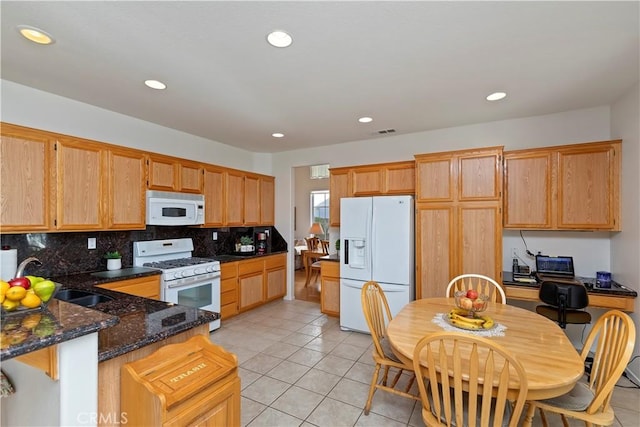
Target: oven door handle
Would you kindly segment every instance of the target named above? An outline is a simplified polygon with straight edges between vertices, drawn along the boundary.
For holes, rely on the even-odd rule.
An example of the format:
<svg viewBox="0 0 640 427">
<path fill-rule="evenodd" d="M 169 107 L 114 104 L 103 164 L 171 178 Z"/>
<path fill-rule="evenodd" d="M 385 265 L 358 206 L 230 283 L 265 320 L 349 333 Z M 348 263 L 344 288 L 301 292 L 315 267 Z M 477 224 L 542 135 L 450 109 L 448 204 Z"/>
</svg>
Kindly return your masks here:
<svg viewBox="0 0 640 427">
<path fill-rule="evenodd" d="M 198 285 L 197 284 L 197 283 L 194 282 L 190 283 L 170 283 L 165 286 L 170 289 L 174 288 L 189 287 L 193 287 L 194 284 Z M 213 273 L 213 275 L 207 277 L 205 280 L 209 280 L 213 281 L 216 280 L 220 280 L 221 274 L 219 273 Z M 193 277 L 198 277 L 196 276 L 190 276 Z"/>
</svg>

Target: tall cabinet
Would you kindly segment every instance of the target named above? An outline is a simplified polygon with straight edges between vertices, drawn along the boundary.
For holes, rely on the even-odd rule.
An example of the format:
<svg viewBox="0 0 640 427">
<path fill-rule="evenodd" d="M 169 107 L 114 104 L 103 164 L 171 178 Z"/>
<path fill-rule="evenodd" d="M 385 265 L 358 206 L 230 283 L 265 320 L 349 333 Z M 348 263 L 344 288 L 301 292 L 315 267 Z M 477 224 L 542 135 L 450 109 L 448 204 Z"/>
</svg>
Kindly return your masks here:
<svg viewBox="0 0 640 427">
<path fill-rule="evenodd" d="M 486 148 L 416 155 L 416 298 L 443 296 L 449 281 L 455 276 L 465 273 L 477 273 L 501 280 L 502 266 L 502 147 Z"/>
</svg>

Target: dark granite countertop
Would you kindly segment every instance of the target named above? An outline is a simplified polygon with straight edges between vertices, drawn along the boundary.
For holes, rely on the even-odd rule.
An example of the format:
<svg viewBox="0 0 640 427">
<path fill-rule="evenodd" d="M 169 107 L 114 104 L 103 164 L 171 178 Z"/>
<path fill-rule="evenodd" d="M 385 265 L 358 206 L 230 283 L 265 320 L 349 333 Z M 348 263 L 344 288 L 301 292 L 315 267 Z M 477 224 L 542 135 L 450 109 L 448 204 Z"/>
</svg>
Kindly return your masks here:
<svg viewBox="0 0 640 427">
<path fill-rule="evenodd" d="M 638 296 L 637 292 L 629 288 L 614 281 L 611 282 L 611 288 L 600 288 L 595 285 L 597 279 L 593 278 L 577 277 L 575 278 L 586 285 L 588 293 L 607 295 L 612 295 L 635 298 Z M 529 283 L 525 282 L 518 282 L 513 280 L 513 274 L 507 271 L 503 271 L 503 279 L 502 281 L 504 285 L 538 288 L 540 283 L 536 282 Z"/>
<path fill-rule="evenodd" d="M 320 258 L 317 260 L 323 261 L 340 262 L 340 259 L 337 253 L 334 253 Z"/>
<path fill-rule="evenodd" d="M 247 255 L 231 254 L 226 254 L 210 256 L 205 256 L 208 258 L 219 261 L 221 263 L 233 262 L 258 258 L 285 253 L 289 252 L 285 250 L 283 251 L 275 251 L 262 254 L 248 253 Z"/>
<path fill-rule="evenodd" d="M 99 336 L 98 360 L 102 362 L 167 338 L 182 332 L 218 319 L 220 314 L 194 308 L 140 297 L 96 287 L 95 285 L 121 280 L 160 274 L 159 270 L 144 268 L 132 268 L 119 270 L 109 274 L 99 274 L 104 272 L 77 274 L 52 278 L 55 282 L 62 284 L 62 289 L 74 289 L 87 290 L 104 295 L 111 296 L 113 300 L 100 303 L 91 308 L 86 308 L 54 299 L 49 304 L 48 308 L 41 313 L 46 322 L 55 324 L 55 332 L 49 336 L 39 337 L 29 332 L 28 328 L 21 327 L 25 314 L 12 314 L 2 321 L 3 344 L 6 330 L 8 347 L 1 350 L 1 360 L 7 359 L 97 331 Z M 26 330 L 28 338 L 18 342 L 25 333 L 21 330 Z"/>
</svg>

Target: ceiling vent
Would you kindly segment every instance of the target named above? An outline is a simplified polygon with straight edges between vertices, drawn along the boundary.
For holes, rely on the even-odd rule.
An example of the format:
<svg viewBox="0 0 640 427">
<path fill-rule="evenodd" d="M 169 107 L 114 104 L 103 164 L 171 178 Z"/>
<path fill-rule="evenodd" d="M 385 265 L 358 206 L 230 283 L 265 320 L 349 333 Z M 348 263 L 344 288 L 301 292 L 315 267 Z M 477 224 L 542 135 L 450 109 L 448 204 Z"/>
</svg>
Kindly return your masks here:
<svg viewBox="0 0 640 427">
<path fill-rule="evenodd" d="M 396 131 L 395 129 L 391 128 L 387 129 L 379 130 L 376 132 L 379 134 L 386 134 L 395 133 Z"/>
</svg>

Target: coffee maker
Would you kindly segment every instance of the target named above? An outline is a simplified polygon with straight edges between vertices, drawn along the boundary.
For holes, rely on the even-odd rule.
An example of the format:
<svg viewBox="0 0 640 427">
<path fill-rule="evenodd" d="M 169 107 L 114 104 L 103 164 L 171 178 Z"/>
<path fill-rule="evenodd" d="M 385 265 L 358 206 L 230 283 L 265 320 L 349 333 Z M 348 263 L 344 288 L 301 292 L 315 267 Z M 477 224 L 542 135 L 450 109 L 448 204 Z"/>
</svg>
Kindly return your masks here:
<svg viewBox="0 0 640 427">
<path fill-rule="evenodd" d="M 268 235 L 266 231 L 262 231 L 264 232 L 257 232 L 255 242 L 256 240 L 256 254 L 258 255 L 262 255 L 266 254 L 267 250 L 267 241 Z"/>
</svg>

